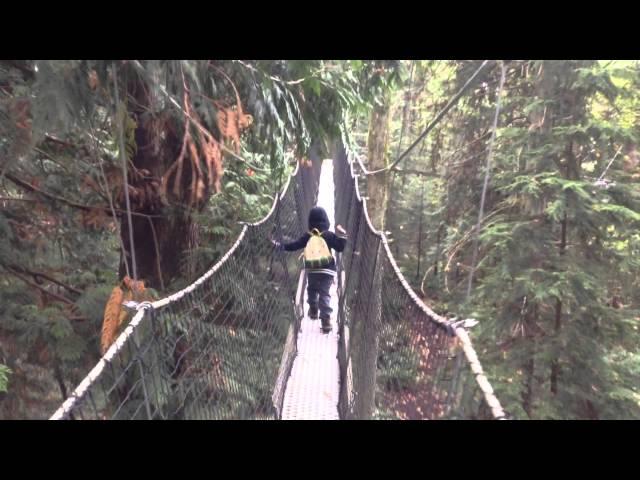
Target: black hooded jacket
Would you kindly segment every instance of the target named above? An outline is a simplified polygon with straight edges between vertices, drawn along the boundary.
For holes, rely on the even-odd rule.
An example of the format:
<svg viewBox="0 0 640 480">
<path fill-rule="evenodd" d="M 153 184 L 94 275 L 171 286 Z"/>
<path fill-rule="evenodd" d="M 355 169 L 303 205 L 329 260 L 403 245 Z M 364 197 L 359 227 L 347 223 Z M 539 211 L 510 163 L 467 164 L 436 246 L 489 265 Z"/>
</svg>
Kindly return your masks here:
<svg viewBox="0 0 640 480">
<path fill-rule="evenodd" d="M 342 252 L 346 244 L 346 236 L 340 235 L 330 231 L 330 223 L 326 211 L 320 207 L 313 207 L 309 213 L 308 226 L 310 231 L 315 228 L 320 231 L 329 248 L 333 249 L 338 252 Z M 297 240 L 293 242 L 282 244 L 283 249 L 287 251 L 295 251 L 305 248 L 311 235 L 308 231 Z M 335 275 L 336 269 L 335 259 L 332 260 L 329 266 L 322 268 L 307 268 L 308 273 L 322 273 Z"/>
</svg>

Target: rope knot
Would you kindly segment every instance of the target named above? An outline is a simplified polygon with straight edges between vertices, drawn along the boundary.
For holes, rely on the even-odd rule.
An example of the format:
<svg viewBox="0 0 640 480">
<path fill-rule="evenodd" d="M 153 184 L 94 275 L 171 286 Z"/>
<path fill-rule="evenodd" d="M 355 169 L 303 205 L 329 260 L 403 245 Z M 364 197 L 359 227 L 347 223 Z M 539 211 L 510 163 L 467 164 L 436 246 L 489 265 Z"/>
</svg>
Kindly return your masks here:
<svg viewBox="0 0 640 480">
<path fill-rule="evenodd" d="M 126 301 L 121 304 L 128 308 L 134 310 L 138 311 L 141 310 L 150 310 L 153 314 L 154 307 L 152 302 L 148 301 L 139 302 L 133 301 Z"/>
<path fill-rule="evenodd" d="M 456 316 L 452 318 L 447 320 L 446 325 L 448 330 L 451 335 L 455 335 L 455 329 L 460 328 L 469 329 L 475 326 L 480 322 L 472 318 L 458 320 Z"/>
<path fill-rule="evenodd" d="M 136 310 L 149 310 L 153 311 L 154 310 L 153 303 L 149 301 L 143 301 L 136 306 Z"/>
</svg>

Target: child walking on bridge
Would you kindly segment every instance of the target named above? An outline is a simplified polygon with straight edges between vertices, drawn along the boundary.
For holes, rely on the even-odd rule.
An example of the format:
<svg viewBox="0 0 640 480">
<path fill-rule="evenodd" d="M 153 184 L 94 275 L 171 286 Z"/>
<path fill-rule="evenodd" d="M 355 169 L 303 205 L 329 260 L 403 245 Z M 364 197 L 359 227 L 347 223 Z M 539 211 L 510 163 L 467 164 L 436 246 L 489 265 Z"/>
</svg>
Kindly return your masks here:
<svg viewBox="0 0 640 480">
<path fill-rule="evenodd" d="M 330 305 L 330 288 L 336 276 L 336 262 L 329 248 L 333 249 L 338 252 L 343 252 L 347 239 L 346 231 L 338 224 L 336 228 L 338 235 L 330 230 L 330 223 L 326 211 L 320 207 L 313 207 L 309 213 L 308 224 L 309 231 L 302 235 L 298 240 L 288 243 L 273 242 L 277 249 L 288 251 L 296 251 L 304 248 L 305 269 L 307 273 L 307 289 L 309 309 L 309 318 L 314 319 L 321 318 L 322 332 L 327 333 L 331 331 L 331 317 L 332 309 Z"/>
</svg>

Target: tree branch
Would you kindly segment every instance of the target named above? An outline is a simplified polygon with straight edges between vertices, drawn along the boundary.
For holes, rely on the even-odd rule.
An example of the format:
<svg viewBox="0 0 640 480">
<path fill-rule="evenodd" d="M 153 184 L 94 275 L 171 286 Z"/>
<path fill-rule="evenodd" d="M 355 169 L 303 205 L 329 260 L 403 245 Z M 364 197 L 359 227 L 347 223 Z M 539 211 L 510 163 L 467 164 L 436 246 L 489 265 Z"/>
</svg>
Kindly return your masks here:
<svg viewBox="0 0 640 480">
<path fill-rule="evenodd" d="M 67 304 L 74 305 L 75 303 L 74 301 L 68 298 L 50 291 L 42 287 L 35 283 L 30 281 L 10 268 L 5 267 L 7 271 L 15 276 L 20 279 L 28 285 L 34 287 L 43 292 L 54 298 Z"/>
<path fill-rule="evenodd" d="M 32 203 L 37 201 L 33 199 L 22 198 L 2 197 L 0 197 L 0 201 L 13 201 L 26 202 L 30 202 Z"/>
<path fill-rule="evenodd" d="M 315 77 L 326 69 L 323 67 L 320 68 L 306 77 L 301 78 L 296 80 L 288 81 L 275 77 L 263 71 L 244 62 L 240 60 L 234 60 L 234 62 L 239 64 L 250 70 L 261 74 L 267 77 L 276 82 L 282 83 L 288 85 L 295 85 L 301 83 L 310 78 Z"/>
<path fill-rule="evenodd" d="M 398 174 L 412 174 L 425 176 L 427 177 L 442 178 L 442 175 L 435 173 L 410 169 L 401 169 L 395 168 L 391 171 Z"/>
<path fill-rule="evenodd" d="M 49 199 L 60 202 L 72 207 L 85 211 L 89 211 L 96 209 L 103 210 L 106 214 L 113 215 L 109 207 L 101 206 L 98 205 L 94 206 L 79 204 L 64 198 L 42 190 L 33 186 L 27 182 L 18 178 L 8 172 L 5 177 L 17 185 L 31 192 L 39 194 Z M 149 218 L 159 218 L 164 216 L 162 215 L 151 215 L 132 211 L 131 215 Z M 115 209 L 116 212 L 121 214 L 127 212 L 120 209 Z"/>
<path fill-rule="evenodd" d="M 206 128 L 205 128 L 182 107 L 176 99 L 168 92 L 164 86 L 159 85 L 160 91 L 167 99 L 171 103 L 198 129 L 205 135 L 213 138 L 223 151 L 235 159 L 246 164 L 255 171 L 267 173 L 271 170 L 264 169 L 251 164 L 251 163 L 226 147 L 222 141 L 216 140 Z M 147 73 L 139 62 L 136 60 L 131 63 L 141 75 L 148 79 L 149 78 Z"/>
<path fill-rule="evenodd" d="M 165 289 L 160 262 L 160 252 L 158 243 L 155 228 L 152 219 L 148 217 L 147 221 L 148 220 L 152 234 L 153 239 L 155 248 L 155 252 L 156 266 L 161 288 L 163 292 Z"/>
<path fill-rule="evenodd" d="M 47 140 L 60 145 L 72 148 L 77 148 L 77 146 L 68 142 L 64 141 L 53 136 L 49 134 L 45 134 L 45 140 Z"/>
<path fill-rule="evenodd" d="M 93 208 L 88 206 L 75 203 L 71 201 L 66 199 L 44 191 L 40 189 L 17 177 L 10 173 L 6 173 L 4 176 L 15 184 L 31 192 L 37 193 L 45 197 L 65 204 L 73 207 L 87 211 L 91 210 Z"/>
<path fill-rule="evenodd" d="M 54 278 L 45 273 L 32 271 L 26 268 L 12 265 L 7 267 L 19 272 L 32 276 L 37 283 L 37 278 L 43 278 L 64 288 L 71 292 L 81 295 L 83 292 Z"/>
</svg>

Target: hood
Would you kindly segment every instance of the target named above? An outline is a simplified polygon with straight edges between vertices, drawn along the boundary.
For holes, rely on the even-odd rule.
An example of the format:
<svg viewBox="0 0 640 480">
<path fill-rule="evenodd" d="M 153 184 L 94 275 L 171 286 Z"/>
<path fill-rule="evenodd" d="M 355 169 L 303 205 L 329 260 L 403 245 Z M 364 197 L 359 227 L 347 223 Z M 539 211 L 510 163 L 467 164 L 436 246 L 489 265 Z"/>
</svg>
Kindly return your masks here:
<svg viewBox="0 0 640 480">
<path fill-rule="evenodd" d="M 327 213 L 323 208 L 319 207 L 315 207 L 310 210 L 308 224 L 309 230 L 316 228 L 322 232 L 330 229 L 330 224 Z"/>
</svg>

